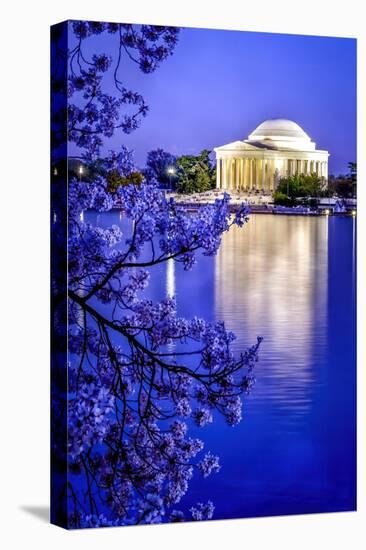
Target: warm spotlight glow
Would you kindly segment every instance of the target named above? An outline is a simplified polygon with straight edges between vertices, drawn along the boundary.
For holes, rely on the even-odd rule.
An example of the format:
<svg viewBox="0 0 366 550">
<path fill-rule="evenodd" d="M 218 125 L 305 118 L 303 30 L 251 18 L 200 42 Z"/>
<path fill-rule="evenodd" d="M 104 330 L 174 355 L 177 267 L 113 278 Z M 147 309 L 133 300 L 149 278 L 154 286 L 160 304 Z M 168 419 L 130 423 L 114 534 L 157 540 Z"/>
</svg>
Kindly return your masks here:
<svg viewBox="0 0 366 550">
<path fill-rule="evenodd" d="M 167 173 L 171 176 L 175 174 L 175 170 L 174 167 L 168 167 L 167 169 Z"/>
<path fill-rule="evenodd" d="M 166 293 L 167 297 L 171 298 L 175 296 L 175 263 L 173 258 L 169 258 L 167 262 L 166 279 Z"/>
<path fill-rule="evenodd" d="M 352 210 L 352 216 L 355 217 L 356 215 L 356 210 Z"/>
<path fill-rule="evenodd" d="M 79 167 L 79 174 L 82 175 L 84 170 L 83 171 L 83 167 L 81 164 Z"/>
<path fill-rule="evenodd" d="M 330 210 L 329 209 L 325 209 L 324 213 L 325 212 L 326 213 L 324 214 L 328 216 L 330 214 Z"/>
</svg>

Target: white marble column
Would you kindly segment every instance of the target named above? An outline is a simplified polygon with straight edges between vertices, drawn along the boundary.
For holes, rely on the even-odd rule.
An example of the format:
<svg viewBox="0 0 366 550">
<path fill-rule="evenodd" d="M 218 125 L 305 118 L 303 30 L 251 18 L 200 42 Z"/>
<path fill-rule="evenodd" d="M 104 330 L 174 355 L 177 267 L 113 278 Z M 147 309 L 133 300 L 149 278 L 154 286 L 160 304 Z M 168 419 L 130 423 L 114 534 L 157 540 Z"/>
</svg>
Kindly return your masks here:
<svg viewBox="0 0 366 550">
<path fill-rule="evenodd" d="M 276 160 L 272 159 L 270 161 L 269 181 L 269 191 L 270 193 L 273 192 L 274 188 L 274 175 L 275 165 L 275 161 Z"/>
<path fill-rule="evenodd" d="M 260 190 L 259 189 L 259 160 L 256 158 L 254 158 L 253 161 L 253 165 L 254 181 L 253 179 L 254 187 L 253 186 L 254 191 Z"/>
<path fill-rule="evenodd" d="M 287 159 L 283 159 L 281 169 L 280 171 L 282 176 L 287 177 L 289 174 L 289 160 Z"/>
<path fill-rule="evenodd" d="M 243 164 L 243 159 L 241 158 L 238 159 L 239 169 L 239 189 L 241 193 L 243 192 L 244 188 L 244 183 Z"/>
<path fill-rule="evenodd" d="M 249 186 L 250 190 L 253 190 L 254 186 L 254 182 L 253 179 L 254 178 L 253 171 L 253 159 L 249 159 Z"/>
<path fill-rule="evenodd" d="M 259 190 L 260 181 L 259 180 L 259 175 L 260 161 L 259 159 L 255 159 L 254 161 L 255 163 L 255 190 Z"/>
<path fill-rule="evenodd" d="M 265 192 L 265 188 L 266 172 L 266 161 L 263 159 L 262 158 L 261 165 L 261 188 L 262 192 Z"/>
<path fill-rule="evenodd" d="M 248 158 L 244 159 L 244 180 L 245 190 L 248 191 L 250 187 L 250 159 L 246 159 Z"/>
<path fill-rule="evenodd" d="M 227 185 L 227 190 L 230 192 L 232 188 L 232 158 L 228 159 L 228 168 Z"/>
<path fill-rule="evenodd" d="M 216 189 L 221 189 L 221 159 L 219 158 L 217 159 L 216 170 Z"/>
<path fill-rule="evenodd" d="M 266 176 L 267 182 L 266 182 L 268 193 L 270 193 L 271 186 L 272 170 L 272 159 L 268 160 L 267 161 L 267 174 Z"/>
<path fill-rule="evenodd" d="M 276 191 L 280 178 L 281 177 L 280 172 L 278 168 L 275 168 L 273 179 L 273 191 Z"/>
<path fill-rule="evenodd" d="M 222 159 L 222 187 L 220 187 L 224 190 L 226 190 L 227 186 L 227 161 L 226 159 Z"/>
<path fill-rule="evenodd" d="M 290 165 L 291 163 L 290 176 L 295 175 L 296 171 L 296 160 L 292 159 L 291 158 Z"/>
<path fill-rule="evenodd" d="M 236 185 L 236 191 L 239 192 L 241 191 L 240 186 L 240 159 L 236 158 L 238 159 L 235 159 L 235 167 Z"/>
</svg>

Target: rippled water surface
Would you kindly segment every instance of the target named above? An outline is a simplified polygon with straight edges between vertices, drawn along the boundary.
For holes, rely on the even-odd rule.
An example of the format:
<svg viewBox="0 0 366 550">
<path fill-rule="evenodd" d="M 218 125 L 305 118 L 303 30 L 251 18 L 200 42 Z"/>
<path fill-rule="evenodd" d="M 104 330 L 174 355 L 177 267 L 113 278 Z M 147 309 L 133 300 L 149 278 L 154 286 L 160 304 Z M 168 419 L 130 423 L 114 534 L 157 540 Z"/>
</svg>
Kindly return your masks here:
<svg viewBox="0 0 366 550">
<path fill-rule="evenodd" d="M 216 258 L 201 257 L 192 272 L 187 273 L 171 262 L 152 271 L 149 293 L 159 299 L 165 294 L 176 295 L 180 314 L 189 317 L 197 315 L 210 319 L 222 319 L 237 336 L 235 347 L 238 351 L 255 342 L 258 334 L 264 337 L 256 370 L 256 385 L 245 402 L 244 419 L 239 426 L 232 428 L 219 419 L 196 434 L 204 440 L 206 448 L 220 456 L 222 465 L 220 473 L 203 480 L 197 477 L 192 483 L 190 492 L 181 504 L 185 507 L 211 498 L 216 507 L 215 518 L 220 518 L 346 510 L 355 508 L 355 224 L 354 218 L 253 215 L 244 229 L 233 228 L 226 235 Z M 111 213 L 98 220 L 102 224 L 119 223 L 119 213 Z"/>
</svg>

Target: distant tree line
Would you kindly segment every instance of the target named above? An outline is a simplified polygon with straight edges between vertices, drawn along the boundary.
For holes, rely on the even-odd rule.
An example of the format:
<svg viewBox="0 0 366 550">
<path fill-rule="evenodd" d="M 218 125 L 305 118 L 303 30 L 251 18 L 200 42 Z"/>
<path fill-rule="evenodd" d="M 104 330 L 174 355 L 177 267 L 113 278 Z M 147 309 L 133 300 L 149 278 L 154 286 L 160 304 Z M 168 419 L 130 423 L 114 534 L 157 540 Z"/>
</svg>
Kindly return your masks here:
<svg viewBox="0 0 366 550">
<path fill-rule="evenodd" d="M 315 173 L 309 174 L 297 174 L 280 179 L 278 186 L 274 194 L 274 200 L 275 204 L 290 206 L 297 204 L 316 206 L 319 198 L 337 196 L 341 198 L 349 198 L 356 197 L 357 181 L 357 164 L 349 162 L 349 174 L 336 176 L 330 175 L 327 183 Z"/>
<path fill-rule="evenodd" d="M 150 177 L 154 177 L 162 187 L 169 188 L 179 193 L 188 194 L 208 191 L 216 187 L 216 168 L 211 161 L 210 156 L 210 151 L 206 149 L 202 151 L 199 155 L 184 155 L 176 157 L 160 149 L 148 152 L 147 159 L 147 171 Z"/>
<path fill-rule="evenodd" d="M 144 179 L 156 181 L 160 187 L 184 194 L 200 193 L 216 188 L 216 167 L 210 158 L 210 151 L 206 149 L 197 155 L 189 155 L 175 156 L 161 149 L 157 149 L 148 152 L 145 169 L 139 170 L 135 169 L 127 174 L 122 174 L 118 169 L 115 159 L 99 159 L 86 163 L 76 159 L 69 160 L 69 177 L 80 177 L 80 165 L 83 171 L 83 181 L 93 181 L 97 175 L 104 177 L 108 183 L 108 192 L 115 193 L 119 187 L 131 184 L 139 186 Z M 274 200 L 275 204 L 291 206 L 298 204 L 304 204 L 316 206 L 319 198 L 335 196 L 342 198 L 351 198 L 357 196 L 357 163 L 349 162 L 349 174 L 335 176 L 330 174 L 327 185 L 324 179 L 315 174 L 297 174 L 281 178 L 274 194 Z"/>
<path fill-rule="evenodd" d="M 349 162 L 348 165 L 349 169 L 349 173 L 345 175 L 337 175 L 339 176 L 330 175 L 328 181 L 328 189 L 330 195 L 336 195 L 342 198 L 352 198 L 357 196 L 357 163 L 353 162 Z"/>
<path fill-rule="evenodd" d="M 310 206 L 315 206 L 317 198 L 321 196 L 325 188 L 324 180 L 314 173 L 310 174 L 297 174 L 285 177 L 280 179 L 278 186 L 274 194 L 274 200 L 275 204 L 290 206 L 297 204 L 306 204 Z"/>
</svg>

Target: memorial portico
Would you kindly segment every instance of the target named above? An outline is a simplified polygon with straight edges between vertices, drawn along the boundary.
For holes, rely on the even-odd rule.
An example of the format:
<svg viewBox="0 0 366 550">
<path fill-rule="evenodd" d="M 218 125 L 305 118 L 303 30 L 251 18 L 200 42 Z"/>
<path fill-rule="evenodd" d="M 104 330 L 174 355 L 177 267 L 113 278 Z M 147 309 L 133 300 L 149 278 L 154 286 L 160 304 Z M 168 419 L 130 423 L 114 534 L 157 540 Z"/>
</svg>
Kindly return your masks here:
<svg viewBox="0 0 366 550">
<path fill-rule="evenodd" d="M 265 194 L 269 194 L 275 191 L 280 178 L 296 174 L 316 174 L 326 182 L 328 178 L 328 151 L 316 149 L 316 145 L 297 123 L 284 119 L 271 119 L 260 124 L 246 140 L 238 141 L 215 148 L 217 167 L 217 189 L 240 192 L 259 192 Z"/>
</svg>

